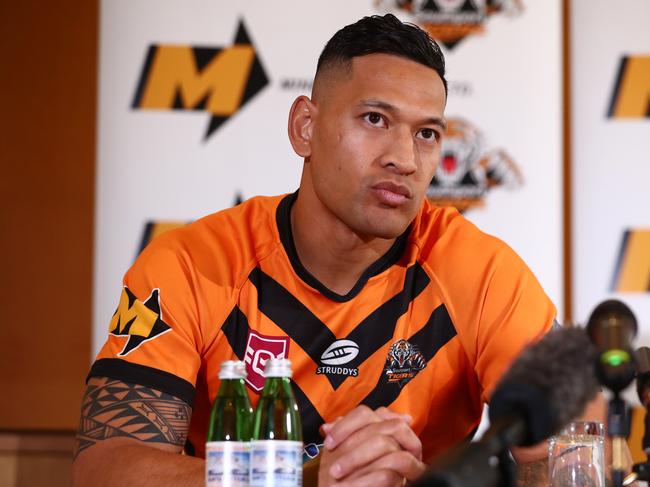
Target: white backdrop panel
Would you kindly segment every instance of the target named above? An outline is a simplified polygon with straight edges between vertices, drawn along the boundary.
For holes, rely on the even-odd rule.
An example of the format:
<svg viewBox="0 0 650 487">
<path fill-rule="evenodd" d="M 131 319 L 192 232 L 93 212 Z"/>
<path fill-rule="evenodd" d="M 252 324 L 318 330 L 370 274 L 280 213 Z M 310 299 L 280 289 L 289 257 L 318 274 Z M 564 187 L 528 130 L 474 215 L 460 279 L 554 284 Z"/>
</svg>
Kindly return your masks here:
<svg viewBox="0 0 650 487">
<path fill-rule="evenodd" d="M 145 223 L 152 220 L 188 221 L 232 205 L 237 192 L 245 197 L 294 191 L 299 183 L 301 162 L 293 153 L 286 137 L 286 117 L 292 100 L 309 89 L 283 87 L 287 79 L 300 82 L 312 79 L 318 55 L 325 43 L 337 29 L 367 14 L 384 13 L 386 9 L 373 0 L 290 1 L 106 0 L 101 3 L 99 118 L 93 332 L 94 352 L 104 341 L 108 323 L 117 303 L 122 275 L 136 257 Z M 447 115 L 467 119 L 482 132 L 488 148 L 500 148 L 509 153 L 524 177 L 524 185 L 516 189 L 497 188 L 489 192 L 482 207 L 469 210 L 466 215 L 486 231 L 504 239 L 527 261 L 559 308 L 562 304 L 561 111 L 561 21 L 559 0 L 525 1 L 522 14 L 511 17 L 499 13 L 486 19 L 484 34 L 469 36 L 452 49 L 445 49 L 451 87 Z M 210 116 L 204 111 L 134 110 L 131 106 L 150 44 L 225 47 L 232 45 L 240 18 L 244 22 L 270 83 L 209 137 L 203 140 Z M 410 21 L 404 12 L 398 16 Z"/>
</svg>

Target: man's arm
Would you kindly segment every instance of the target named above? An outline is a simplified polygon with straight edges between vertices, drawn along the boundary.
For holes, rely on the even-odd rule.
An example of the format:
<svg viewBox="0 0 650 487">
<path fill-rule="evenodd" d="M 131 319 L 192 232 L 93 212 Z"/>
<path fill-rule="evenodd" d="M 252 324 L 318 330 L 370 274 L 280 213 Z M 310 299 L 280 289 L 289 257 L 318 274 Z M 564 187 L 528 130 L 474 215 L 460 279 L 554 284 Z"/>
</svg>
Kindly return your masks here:
<svg viewBox="0 0 650 487">
<path fill-rule="evenodd" d="M 155 389 L 111 379 L 95 377 L 89 380 L 83 400 L 73 468 L 73 486 L 91 486 L 96 487 L 122 485 L 191 487 L 204 485 L 204 461 L 180 454 L 187 438 L 192 411 L 190 406 L 180 399 Z"/>
</svg>

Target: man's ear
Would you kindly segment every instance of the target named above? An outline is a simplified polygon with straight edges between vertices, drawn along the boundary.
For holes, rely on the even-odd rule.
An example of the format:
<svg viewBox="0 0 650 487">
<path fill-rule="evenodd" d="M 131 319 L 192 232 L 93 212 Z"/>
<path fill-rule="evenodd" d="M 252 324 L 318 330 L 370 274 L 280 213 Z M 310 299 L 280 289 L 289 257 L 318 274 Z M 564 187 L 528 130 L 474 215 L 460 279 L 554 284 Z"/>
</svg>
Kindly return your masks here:
<svg viewBox="0 0 650 487">
<path fill-rule="evenodd" d="M 304 158 L 308 158 L 311 154 L 311 145 L 314 121 L 315 116 L 317 112 L 317 107 L 309 98 L 303 95 L 297 98 L 293 103 L 289 112 L 288 129 L 288 133 L 291 144 L 296 154 Z"/>
</svg>

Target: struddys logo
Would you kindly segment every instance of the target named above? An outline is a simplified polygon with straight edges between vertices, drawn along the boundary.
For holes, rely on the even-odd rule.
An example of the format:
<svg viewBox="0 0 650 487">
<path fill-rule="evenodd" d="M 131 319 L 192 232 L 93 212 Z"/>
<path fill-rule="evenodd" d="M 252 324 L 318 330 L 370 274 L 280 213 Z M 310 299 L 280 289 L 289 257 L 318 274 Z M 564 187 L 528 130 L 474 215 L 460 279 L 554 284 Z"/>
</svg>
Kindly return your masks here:
<svg viewBox="0 0 650 487">
<path fill-rule="evenodd" d="M 620 61 L 608 112 L 608 118 L 625 119 L 650 119 L 650 55 L 623 56 Z"/>
<path fill-rule="evenodd" d="M 428 32 L 430 36 L 450 49 L 454 47 L 467 36 L 484 32 L 487 19 L 494 14 L 503 14 L 511 16 L 519 15 L 523 9 L 522 2 L 518 0 L 376 0 L 375 2 L 378 8 L 384 11 L 406 14 L 409 21 L 415 23 Z"/>
<path fill-rule="evenodd" d="M 426 363 L 424 358 L 417 348 L 406 340 L 401 339 L 392 345 L 389 351 L 384 369 L 384 373 L 388 382 L 397 384 L 401 387 L 414 378 L 418 372 L 426 367 Z"/>
<path fill-rule="evenodd" d="M 127 355 L 140 347 L 143 343 L 157 338 L 173 329 L 163 321 L 160 303 L 160 289 L 154 289 L 145 301 L 141 301 L 125 286 L 122 292 L 118 306 L 111 320 L 109 327 L 109 333 L 114 336 L 128 338 L 122 350 L 117 355 L 121 357 Z"/>
<path fill-rule="evenodd" d="M 459 118 L 449 118 L 446 137 L 442 141 L 440 162 L 433 178 L 427 190 L 427 199 L 438 206 L 453 206 L 462 212 L 470 208 L 483 206 L 485 197 L 490 190 L 500 186 L 510 189 L 517 189 L 523 185 L 523 178 L 520 171 L 510 156 L 502 149 L 491 149 L 487 147 L 482 133 L 473 125 L 467 121 Z"/>
<path fill-rule="evenodd" d="M 650 292 L 650 228 L 637 228 L 633 229 L 629 229 L 624 232 L 614 273 L 611 288 L 612 292 L 629 293 L 646 293 Z"/>
<path fill-rule="evenodd" d="M 349 365 L 357 356 L 359 352 L 359 346 L 353 341 L 345 339 L 341 339 L 334 342 L 324 351 L 320 358 L 321 365 L 317 367 L 316 373 L 320 375 L 338 375 L 355 377 L 358 376 L 358 368 Z"/>
<path fill-rule="evenodd" d="M 206 112 L 211 116 L 203 139 L 206 140 L 225 122 L 270 83 L 242 20 L 239 25 L 233 45 L 228 47 L 200 47 L 188 45 L 173 45 L 155 44 L 150 46 L 143 65 L 136 92 L 131 108 L 145 110 L 189 110 Z"/>
</svg>

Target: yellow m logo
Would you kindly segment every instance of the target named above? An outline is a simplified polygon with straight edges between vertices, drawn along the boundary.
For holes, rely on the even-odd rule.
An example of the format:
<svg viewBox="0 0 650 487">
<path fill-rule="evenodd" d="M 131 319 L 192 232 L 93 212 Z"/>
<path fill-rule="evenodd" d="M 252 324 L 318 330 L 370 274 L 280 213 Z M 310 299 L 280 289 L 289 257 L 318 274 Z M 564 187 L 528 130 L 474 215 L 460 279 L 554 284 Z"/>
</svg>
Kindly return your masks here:
<svg viewBox="0 0 650 487">
<path fill-rule="evenodd" d="M 612 288 L 617 292 L 650 292 L 650 229 L 637 230 L 629 230 L 625 232 L 614 277 Z"/>
<path fill-rule="evenodd" d="M 124 348 L 118 355 L 123 356 L 138 348 L 143 342 L 152 339 L 172 329 L 162 321 L 159 300 L 159 289 L 154 289 L 149 298 L 143 302 L 137 299 L 133 293 L 125 286 L 120 297 L 120 301 L 109 325 L 109 334 L 117 336 L 128 336 L 129 338 Z"/>
<path fill-rule="evenodd" d="M 195 47 L 187 45 L 150 45 L 145 61 L 132 107 L 136 109 L 193 110 L 205 111 L 212 115 L 205 139 L 249 100 L 269 83 L 242 21 L 239 26 L 234 45 L 226 48 Z"/>
<path fill-rule="evenodd" d="M 650 56 L 624 56 L 621 61 L 617 79 L 608 114 L 609 118 L 639 118 L 650 117 Z"/>
</svg>

